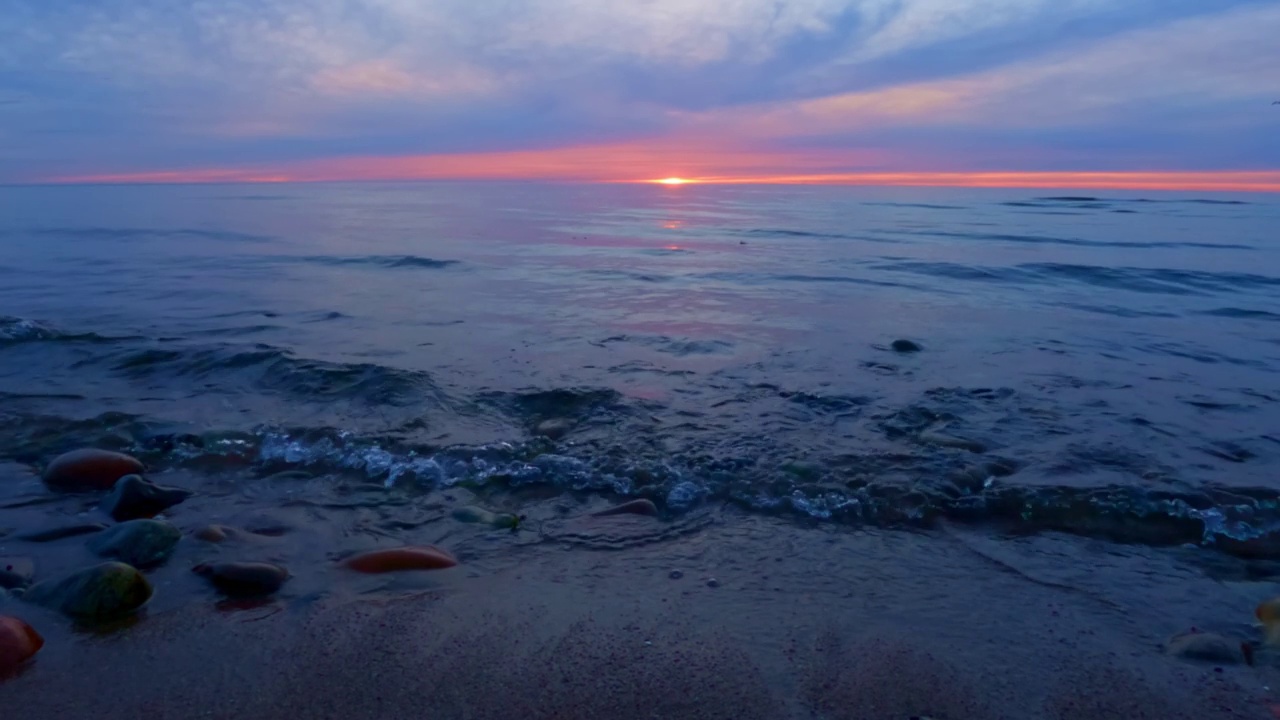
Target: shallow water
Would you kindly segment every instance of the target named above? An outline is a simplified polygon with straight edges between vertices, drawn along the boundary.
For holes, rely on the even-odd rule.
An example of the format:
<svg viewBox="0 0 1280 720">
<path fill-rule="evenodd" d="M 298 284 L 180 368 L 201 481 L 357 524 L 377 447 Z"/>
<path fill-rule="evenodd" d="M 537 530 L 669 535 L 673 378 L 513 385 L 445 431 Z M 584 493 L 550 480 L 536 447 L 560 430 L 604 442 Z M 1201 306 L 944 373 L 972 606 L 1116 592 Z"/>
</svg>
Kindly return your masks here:
<svg viewBox="0 0 1280 720">
<path fill-rule="evenodd" d="M 300 468 L 321 479 L 304 486 L 319 501 L 354 481 L 369 505 L 449 490 L 551 494 L 580 490 L 652 498 L 679 526 L 728 501 L 747 510 L 850 524 L 929 526 L 941 518 L 1158 545 L 1202 543 L 1250 557 L 1278 555 L 1280 485 L 1280 201 L 1274 197 L 986 190 L 413 184 L 387 185 L 0 188 L 0 459 L 36 466 L 63 450 L 86 444 L 128 449 L 160 472 L 182 472 L 194 488 Z M 920 343 L 920 353 L 894 353 L 889 344 L 902 337 Z"/>
</svg>

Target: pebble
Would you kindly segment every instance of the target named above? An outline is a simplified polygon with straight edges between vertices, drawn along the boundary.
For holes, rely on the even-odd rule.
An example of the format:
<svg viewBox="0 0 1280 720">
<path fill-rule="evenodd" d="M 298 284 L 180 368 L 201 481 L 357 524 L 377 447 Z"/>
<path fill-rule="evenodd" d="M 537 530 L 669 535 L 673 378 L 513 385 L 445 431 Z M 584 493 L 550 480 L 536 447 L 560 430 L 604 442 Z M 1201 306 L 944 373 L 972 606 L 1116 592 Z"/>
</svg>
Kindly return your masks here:
<svg viewBox="0 0 1280 720">
<path fill-rule="evenodd" d="M 269 595 L 278 591 L 289 577 L 288 569 L 275 564 L 256 562 L 227 562 L 223 563 L 206 563 L 195 566 L 192 571 L 205 577 L 220 591 L 227 595 L 240 597 Z"/>
<path fill-rule="evenodd" d="M 8 616 L 0 616 L 0 677 L 10 675 L 22 664 L 35 655 L 44 646 L 44 640 L 30 625 L 20 619 Z"/>
<path fill-rule="evenodd" d="M 154 517 L 165 510 L 186 500 L 193 494 L 189 490 L 159 486 L 137 475 L 127 475 L 118 481 L 112 491 L 103 501 L 101 507 L 106 513 L 119 522 L 137 519 Z"/>
<path fill-rule="evenodd" d="M 921 351 L 923 348 L 918 344 L 912 341 L 904 339 L 899 339 L 891 342 L 891 347 L 895 352 L 904 353 L 912 353 Z"/>
<path fill-rule="evenodd" d="M 411 570 L 434 570 L 455 567 L 459 563 L 451 554 L 433 545 L 423 547 L 406 547 L 371 551 L 355 555 L 342 561 L 342 565 L 352 570 L 365 573 L 380 573 Z"/>
<path fill-rule="evenodd" d="M 557 440 L 565 436 L 572 430 L 573 422 L 567 419 L 561 418 L 553 418 L 541 422 L 536 425 L 534 429 L 534 434 L 538 436 L 545 437 L 552 440 Z"/>
<path fill-rule="evenodd" d="M 1174 637 L 1166 643 L 1165 650 L 1167 654 L 1187 660 L 1225 664 L 1240 664 L 1245 659 L 1238 642 L 1234 642 L 1218 634 L 1205 632 L 1189 632 Z"/>
<path fill-rule="evenodd" d="M 80 449 L 58 456 L 45 468 L 42 477 L 46 484 L 56 489 L 70 491 L 110 490 L 122 477 L 143 472 L 145 468 L 141 462 L 131 456 L 116 452 L 96 449 Z"/>
<path fill-rule="evenodd" d="M 658 509 L 654 503 L 647 499 L 637 499 L 593 513 L 594 517 L 602 517 L 629 514 L 633 515 L 654 516 L 658 516 Z"/>
<path fill-rule="evenodd" d="M 153 588 L 144 576 L 134 567 L 118 562 L 107 562 L 75 573 L 61 580 L 37 583 L 27 590 L 23 599 L 61 612 L 76 619 L 87 620 L 108 620 L 126 616 L 143 606 L 153 596 Z"/>
<path fill-rule="evenodd" d="M 49 542 L 82 535 L 96 533 L 106 529 L 106 525 L 99 523 L 88 523 L 77 525 L 67 526 L 43 530 L 32 531 L 21 533 L 15 536 L 18 539 L 33 542 Z"/>
<path fill-rule="evenodd" d="M 684 573 L 678 570 L 674 570 L 669 573 L 669 578 L 675 580 L 680 579 L 684 577 Z"/>
<path fill-rule="evenodd" d="M 111 528 L 90 539 L 86 544 L 94 553 L 104 557 L 113 557 L 127 564 L 142 568 L 158 565 L 170 557 L 181 537 L 181 531 L 170 523 L 147 519 L 140 519 L 126 522 Z"/>
<path fill-rule="evenodd" d="M 706 585 L 710 588 L 716 588 L 720 587 L 720 583 L 716 578 L 712 578 L 707 581 Z"/>
</svg>

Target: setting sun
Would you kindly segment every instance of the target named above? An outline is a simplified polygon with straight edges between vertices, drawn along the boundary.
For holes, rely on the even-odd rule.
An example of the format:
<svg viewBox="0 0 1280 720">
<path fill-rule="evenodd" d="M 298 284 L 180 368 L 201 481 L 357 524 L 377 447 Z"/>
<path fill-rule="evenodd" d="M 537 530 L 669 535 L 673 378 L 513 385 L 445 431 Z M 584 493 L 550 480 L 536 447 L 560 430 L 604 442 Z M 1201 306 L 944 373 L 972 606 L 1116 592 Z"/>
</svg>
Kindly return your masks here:
<svg viewBox="0 0 1280 720">
<path fill-rule="evenodd" d="M 687 184 L 693 181 L 684 178 L 674 177 L 670 177 L 654 181 L 660 184 L 669 185 L 680 185 Z"/>
</svg>

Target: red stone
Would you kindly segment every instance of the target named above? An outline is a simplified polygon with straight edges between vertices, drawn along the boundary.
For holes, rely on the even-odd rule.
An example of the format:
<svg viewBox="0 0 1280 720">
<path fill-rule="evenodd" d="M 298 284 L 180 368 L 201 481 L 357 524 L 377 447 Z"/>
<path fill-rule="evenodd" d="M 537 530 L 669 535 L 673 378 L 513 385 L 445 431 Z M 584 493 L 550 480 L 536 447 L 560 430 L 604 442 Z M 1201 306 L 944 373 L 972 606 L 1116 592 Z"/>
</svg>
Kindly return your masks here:
<svg viewBox="0 0 1280 720">
<path fill-rule="evenodd" d="M 145 469 L 142 463 L 133 457 L 117 452 L 95 449 L 80 449 L 63 454 L 49 463 L 43 474 L 43 481 L 53 488 L 65 490 L 110 490 L 119 479 L 128 475 L 142 473 Z"/>
<path fill-rule="evenodd" d="M 349 569 L 365 573 L 380 573 L 413 570 L 431 570 L 451 568 L 457 566 L 459 561 L 446 551 L 434 546 L 405 547 L 371 551 L 355 555 L 344 560 L 342 564 Z"/>
<path fill-rule="evenodd" d="M 35 655 L 44 646 L 44 640 L 30 625 L 19 619 L 7 616 L 0 616 L 0 676 L 5 676 L 13 672 L 24 662 Z"/>
</svg>

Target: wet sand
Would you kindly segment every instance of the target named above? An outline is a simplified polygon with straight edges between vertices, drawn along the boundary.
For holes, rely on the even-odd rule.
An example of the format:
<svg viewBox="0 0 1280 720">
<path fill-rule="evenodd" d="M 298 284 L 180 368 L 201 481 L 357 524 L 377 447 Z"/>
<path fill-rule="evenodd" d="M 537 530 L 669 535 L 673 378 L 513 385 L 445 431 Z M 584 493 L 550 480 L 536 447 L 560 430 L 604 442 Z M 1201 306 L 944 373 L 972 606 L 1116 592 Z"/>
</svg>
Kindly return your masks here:
<svg viewBox="0 0 1280 720">
<path fill-rule="evenodd" d="M 1276 592 L 1275 582 L 1256 580 L 1244 563 L 1203 549 L 1124 546 L 1054 534 L 1006 538 L 987 528 L 944 526 L 926 533 L 813 526 L 713 506 L 678 520 L 631 516 L 584 518 L 608 503 L 600 498 L 487 496 L 489 506 L 518 506 L 531 517 L 517 533 L 451 521 L 448 508 L 472 500 L 464 490 L 362 504 L 360 487 L 326 479 L 327 494 L 288 484 L 204 479 L 203 492 L 172 511 L 172 520 L 188 533 L 169 562 L 149 573 L 157 595 L 136 618 L 111 628 L 78 629 L 62 617 L 12 598 L 0 602 L 0 613 L 25 618 L 47 638 L 46 648 L 16 677 L 0 684 L 0 706 L 16 717 L 43 718 L 598 718 L 826 718 L 856 720 L 956 719 L 1271 718 L 1278 671 L 1266 651 L 1254 667 L 1191 663 L 1162 653 L 1167 638 L 1194 627 L 1256 641 L 1251 609 Z M 284 563 L 294 575 L 277 596 L 260 603 L 228 603 L 189 570 L 192 565 L 216 558 Z M 457 555 L 462 565 L 447 570 L 366 577 L 337 567 L 336 560 L 357 549 L 437 542 Z M 91 562 L 81 537 L 40 544 L 14 540 L 0 537 L 0 556 L 33 558 L 38 576 L 58 574 Z M 94 519 L 85 498 L 63 497 L 49 503 L 0 509 L 0 528 Z M 189 536 L 208 521 L 272 531 L 212 544 Z M 8 467 L 7 506 L 40 491 Z M 174 472 L 154 478 L 176 486 L 197 481 Z"/>
</svg>

